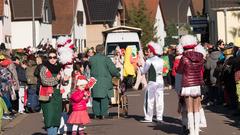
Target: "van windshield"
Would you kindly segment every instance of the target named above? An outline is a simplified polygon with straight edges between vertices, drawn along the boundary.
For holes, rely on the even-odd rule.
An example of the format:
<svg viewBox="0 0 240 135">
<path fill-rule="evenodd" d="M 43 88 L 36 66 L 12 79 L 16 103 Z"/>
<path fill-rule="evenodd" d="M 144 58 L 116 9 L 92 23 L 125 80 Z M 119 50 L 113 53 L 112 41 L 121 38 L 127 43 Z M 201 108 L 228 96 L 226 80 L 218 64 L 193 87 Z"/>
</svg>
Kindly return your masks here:
<svg viewBox="0 0 240 135">
<path fill-rule="evenodd" d="M 122 49 L 126 49 L 128 45 L 129 46 L 134 46 L 135 45 L 138 51 L 140 50 L 139 43 L 137 42 L 118 42 L 116 43 L 107 43 L 106 51 L 106 55 L 114 55 L 115 53 L 116 47 L 119 46 L 121 50 Z"/>
</svg>

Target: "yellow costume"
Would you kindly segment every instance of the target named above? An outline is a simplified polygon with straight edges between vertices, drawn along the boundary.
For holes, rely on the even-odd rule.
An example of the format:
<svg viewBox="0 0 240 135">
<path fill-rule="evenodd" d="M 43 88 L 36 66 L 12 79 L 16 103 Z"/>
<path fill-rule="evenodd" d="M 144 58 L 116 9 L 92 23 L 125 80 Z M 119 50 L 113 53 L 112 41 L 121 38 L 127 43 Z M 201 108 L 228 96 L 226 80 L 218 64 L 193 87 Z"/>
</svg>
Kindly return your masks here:
<svg viewBox="0 0 240 135">
<path fill-rule="evenodd" d="M 127 47 L 125 52 L 124 61 L 124 74 L 123 72 L 124 77 L 126 77 L 130 75 L 132 75 L 134 78 L 136 76 L 135 69 L 133 65 L 132 63 L 131 65 L 130 58 L 132 54 L 132 48 L 131 47 Z"/>
</svg>

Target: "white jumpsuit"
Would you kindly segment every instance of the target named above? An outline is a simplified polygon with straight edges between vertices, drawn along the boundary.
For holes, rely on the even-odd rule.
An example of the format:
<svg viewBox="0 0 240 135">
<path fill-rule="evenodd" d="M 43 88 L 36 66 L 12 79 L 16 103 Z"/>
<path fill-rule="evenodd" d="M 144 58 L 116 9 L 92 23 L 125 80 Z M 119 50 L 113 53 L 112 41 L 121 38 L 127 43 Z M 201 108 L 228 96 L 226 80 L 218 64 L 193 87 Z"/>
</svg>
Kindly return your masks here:
<svg viewBox="0 0 240 135">
<path fill-rule="evenodd" d="M 156 117 L 158 121 L 162 121 L 163 116 L 164 104 L 164 83 L 162 74 L 164 61 L 159 57 L 158 56 L 154 56 L 152 57 L 147 59 L 145 64 L 143 68 L 142 66 L 140 69 L 142 74 L 144 74 L 148 73 L 148 81 L 149 81 L 146 88 L 145 95 L 144 104 L 144 108 L 145 120 L 152 121 L 154 107 L 154 103 L 156 103 Z"/>
</svg>

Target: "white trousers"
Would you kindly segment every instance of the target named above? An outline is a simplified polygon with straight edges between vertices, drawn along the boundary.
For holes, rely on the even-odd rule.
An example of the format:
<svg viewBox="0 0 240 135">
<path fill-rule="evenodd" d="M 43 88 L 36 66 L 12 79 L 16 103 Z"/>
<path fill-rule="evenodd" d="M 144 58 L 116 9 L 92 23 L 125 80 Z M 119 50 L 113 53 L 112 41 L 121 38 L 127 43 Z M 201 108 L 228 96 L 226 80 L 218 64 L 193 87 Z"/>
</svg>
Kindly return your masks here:
<svg viewBox="0 0 240 135">
<path fill-rule="evenodd" d="M 140 69 L 138 68 L 136 82 L 134 86 L 133 87 L 133 88 L 138 89 L 140 84 L 141 82 L 143 86 L 143 88 L 147 86 L 147 83 L 145 75 L 142 75 Z"/>
<path fill-rule="evenodd" d="M 24 108 L 24 93 L 25 87 L 22 87 L 22 85 L 19 89 L 18 93 L 19 95 L 19 103 L 18 107 L 19 107 L 18 111 L 19 113 L 23 113 L 25 109 Z"/>
<path fill-rule="evenodd" d="M 156 116 L 157 120 L 161 121 L 163 119 L 164 103 L 164 96 L 163 85 L 161 85 L 158 83 L 151 82 L 147 85 L 145 93 L 144 105 L 144 109 L 145 119 L 146 120 L 152 121 L 153 115 L 154 106 L 155 104 L 156 112 Z"/>
</svg>

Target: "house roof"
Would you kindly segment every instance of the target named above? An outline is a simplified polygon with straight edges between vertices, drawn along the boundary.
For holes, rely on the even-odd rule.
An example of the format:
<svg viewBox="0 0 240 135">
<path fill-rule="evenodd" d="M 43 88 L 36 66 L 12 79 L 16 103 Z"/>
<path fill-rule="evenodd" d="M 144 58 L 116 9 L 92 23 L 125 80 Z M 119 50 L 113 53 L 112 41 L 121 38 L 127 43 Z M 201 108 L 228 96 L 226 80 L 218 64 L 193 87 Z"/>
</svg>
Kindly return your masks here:
<svg viewBox="0 0 240 135">
<path fill-rule="evenodd" d="M 55 14 L 55 20 L 53 20 L 52 27 L 52 31 L 53 35 L 67 35 L 71 34 L 73 23 L 73 17 L 76 12 L 76 7 L 78 0 L 53 0 L 53 6 Z"/>
<path fill-rule="evenodd" d="M 204 0 L 190 0 L 192 1 L 191 5 L 192 7 L 193 15 L 197 16 L 198 15 L 202 15 L 203 13 L 204 4 Z"/>
<path fill-rule="evenodd" d="M 9 0 L 11 1 L 11 5 L 12 13 L 13 20 L 25 20 L 32 19 L 32 0 Z M 34 2 L 35 8 L 35 19 L 41 19 L 42 17 L 42 10 L 44 2 L 44 0 L 35 0 L 35 4 Z"/>
<path fill-rule="evenodd" d="M 4 14 L 4 0 L 0 0 L 0 16 L 3 16 Z"/>
<path fill-rule="evenodd" d="M 121 0 L 83 0 L 84 7 L 87 21 L 87 24 L 98 23 L 105 23 L 114 22 L 115 18 L 117 14 L 118 8 L 120 1 Z"/>
<path fill-rule="evenodd" d="M 214 9 L 215 7 L 215 9 L 220 8 L 226 8 L 231 7 L 229 8 L 236 7 L 240 7 L 240 4 L 239 0 L 208 0 L 209 7 L 210 9 Z"/>
<path fill-rule="evenodd" d="M 156 15 L 158 6 L 159 4 L 159 0 L 144 0 L 144 2 L 147 12 L 146 12 L 148 16 L 149 16 L 151 20 L 155 20 Z M 141 3 L 141 0 L 140 0 L 123 0 L 127 11 L 128 13 L 129 11 L 133 6 L 138 7 L 140 1 Z"/>
<path fill-rule="evenodd" d="M 180 0 L 160 0 L 160 4 L 162 8 L 163 15 L 165 19 L 166 24 L 174 23 L 178 22 L 178 7 Z M 187 21 L 187 14 L 188 8 L 191 2 L 188 0 L 183 0 L 181 4 L 180 2 L 179 15 L 179 21 L 180 25 L 182 23 L 186 23 Z"/>
</svg>

